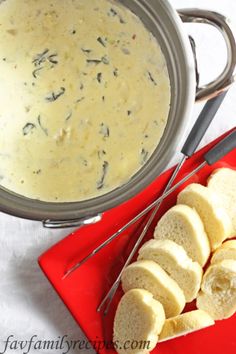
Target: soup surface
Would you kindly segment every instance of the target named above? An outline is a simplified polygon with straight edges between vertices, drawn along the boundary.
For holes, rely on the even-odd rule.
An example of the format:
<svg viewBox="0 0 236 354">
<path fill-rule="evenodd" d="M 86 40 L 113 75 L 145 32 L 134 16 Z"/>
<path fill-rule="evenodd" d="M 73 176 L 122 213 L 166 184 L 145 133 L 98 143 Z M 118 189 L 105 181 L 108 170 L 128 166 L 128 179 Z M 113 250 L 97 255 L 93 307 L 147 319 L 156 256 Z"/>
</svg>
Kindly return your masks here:
<svg viewBox="0 0 236 354">
<path fill-rule="evenodd" d="M 170 83 L 165 59 L 157 42 L 140 21 L 132 12 L 114 2 L 106 0 L 6 0 L 0 2 L 0 183 L 3 187 L 30 198 L 53 202 L 78 201 L 104 194 L 127 182 L 142 166 L 157 147 L 166 125 L 169 111 L 170 99 Z"/>
</svg>

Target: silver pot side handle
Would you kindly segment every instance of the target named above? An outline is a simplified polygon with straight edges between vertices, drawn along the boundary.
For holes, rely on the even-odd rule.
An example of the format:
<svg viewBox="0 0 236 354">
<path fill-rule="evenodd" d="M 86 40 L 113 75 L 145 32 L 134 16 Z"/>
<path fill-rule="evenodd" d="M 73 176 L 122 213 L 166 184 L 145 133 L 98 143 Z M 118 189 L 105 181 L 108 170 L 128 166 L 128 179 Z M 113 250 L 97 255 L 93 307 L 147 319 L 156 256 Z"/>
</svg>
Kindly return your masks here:
<svg viewBox="0 0 236 354">
<path fill-rule="evenodd" d="M 215 97 L 223 91 L 227 90 L 236 80 L 236 43 L 234 34 L 230 24 L 230 20 L 221 14 L 212 11 L 193 8 L 189 9 L 183 9 L 177 10 L 180 16 L 182 21 L 186 23 L 202 23 L 211 25 L 217 28 L 221 33 L 225 40 L 227 48 L 228 59 L 225 67 L 222 73 L 214 80 L 208 84 L 201 87 L 197 86 L 196 101 L 204 100 Z"/>
<path fill-rule="evenodd" d="M 73 228 L 74 227 L 82 227 L 82 226 L 94 224 L 102 220 L 102 214 L 98 214 L 98 215 L 90 217 L 80 218 L 72 220 L 46 220 L 42 221 L 43 226 L 44 228 L 53 229 Z"/>
</svg>

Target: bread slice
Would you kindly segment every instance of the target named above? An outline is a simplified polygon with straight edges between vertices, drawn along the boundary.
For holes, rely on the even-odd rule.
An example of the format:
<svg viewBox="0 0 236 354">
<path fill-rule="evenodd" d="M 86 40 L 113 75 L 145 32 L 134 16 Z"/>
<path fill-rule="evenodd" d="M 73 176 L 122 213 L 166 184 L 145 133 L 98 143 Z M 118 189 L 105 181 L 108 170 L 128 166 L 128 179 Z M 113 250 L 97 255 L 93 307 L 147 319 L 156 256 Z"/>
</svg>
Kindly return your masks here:
<svg viewBox="0 0 236 354">
<path fill-rule="evenodd" d="M 205 311 L 215 320 L 221 320 L 229 317 L 235 313 L 236 309 L 236 260 L 224 260 L 223 261 L 210 265 L 203 277 L 201 288 L 202 291 L 199 294 L 197 298 L 197 308 Z"/>
<path fill-rule="evenodd" d="M 205 311 L 199 310 L 193 310 L 195 311 L 188 312 L 172 318 L 167 319 L 164 324 L 163 328 L 159 337 L 159 342 L 163 342 L 172 339 L 185 335 L 192 333 L 210 326 L 214 325 L 214 321 Z"/>
<path fill-rule="evenodd" d="M 185 305 L 185 298 L 183 292 L 178 285 L 158 264 L 153 261 L 145 260 L 141 260 L 133 263 L 127 267 L 123 273 L 121 281 L 122 281 L 122 287 L 125 292 L 135 288 L 145 289 L 152 293 L 155 299 L 161 302 L 164 308 L 166 317 L 172 317 L 177 315 L 181 313 Z"/>
<path fill-rule="evenodd" d="M 154 261 L 160 265 L 167 273 L 171 278 L 175 280 L 184 293 L 186 302 L 190 302 L 195 299 L 200 288 L 202 276 L 203 271 L 201 267 L 197 262 L 193 262 L 188 256 L 186 252 L 183 247 L 168 239 L 164 240 L 154 240 L 152 239 L 144 244 L 139 251 L 138 260 L 150 260 Z"/>
<path fill-rule="evenodd" d="M 118 344 L 115 349 L 120 354 L 147 354 L 153 349 L 154 349 L 158 341 L 158 336 L 162 329 L 165 319 L 165 315 L 163 307 L 160 302 L 154 299 L 152 294 L 145 290 L 139 289 L 134 289 L 127 292 L 122 298 L 118 306 L 115 316 L 113 330 L 113 342 Z M 127 346 L 128 340 L 130 344 L 139 342 L 136 349 L 132 349 L 131 346 Z M 126 345 L 128 349 L 125 349 Z"/>
<path fill-rule="evenodd" d="M 211 263 L 213 264 L 222 261 L 222 260 L 231 259 L 236 261 L 236 240 L 230 240 L 225 242 L 214 252 L 214 253 L 211 259 Z"/>
<path fill-rule="evenodd" d="M 198 262 L 202 266 L 204 266 L 210 254 L 210 247 L 208 238 L 205 232 L 203 224 L 199 216 L 196 211 L 188 206 L 184 205 L 176 205 L 167 211 L 162 217 L 159 221 L 157 225 L 153 236 L 157 239 L 169 239 L 173 241 L 182 246 L 186 251 L 189 257 L 194 261 Z"/>
<path fill-rule="evenodd" d="M 232 231 L 231 235 L 232 237 L 236 236 L 236 171 L 228 168 L 221 168 L 214 171 L 208 180 L 208 187 L 215 193 L 220 197 L 222 205 L 224 206 L 230 217 L 232 222 Z"/>
<path fill-rule="evenodd" d="M 230 219 L 226 211 L 223 207 L 220 201 L 215 192 L 208 188 L 199 184 L 194 183 L 188 186 L 178 195 L 177 202 L 179 204 L 185 204 L 195 209 L 200 216 L 202 220 L 207 234 L 211 245 L 211 249 L 214 250 L 221 245 L 221 243 L 231 235 L 232 231 L 232 224 Z"/>
</svg>

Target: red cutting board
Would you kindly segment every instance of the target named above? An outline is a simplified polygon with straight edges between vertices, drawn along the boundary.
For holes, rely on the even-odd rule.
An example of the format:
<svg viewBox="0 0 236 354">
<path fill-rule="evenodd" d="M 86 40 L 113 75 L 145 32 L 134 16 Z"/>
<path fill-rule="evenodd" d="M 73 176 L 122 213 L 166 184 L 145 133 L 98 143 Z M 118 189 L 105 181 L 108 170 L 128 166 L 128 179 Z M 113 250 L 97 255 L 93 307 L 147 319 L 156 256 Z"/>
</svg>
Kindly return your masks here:
<svg viewBox="0 0 236 354">
<path fill-rule="evenodd" d="M 116 231 L 152 201 L 160 195 L 172 173 L 172 168 L 159 177 L 148 187 L 135 197 L 123 204 L 105 213 L 101 222 L 97 224 L 84 227 L 67 237 L 44 253 L 39 259 L 39 264 L 46 276 L 89 339 L 96 342 L 96 353 L 116 353 L 111 349 L 97 349 L 103 346 L 104 341 L 111 342 L 113 321 L 116 308 L 122 293 L 120 287 L 117 293 L 108 316 L 104 318 L 95 310 L 117 276 L 129 253 L 139 233 L 140 227 L 144 220 L 139 221 L 123 234 L 66 279 L 62 280 L 65 271 L 85 256 L 109 236 Z M 236 322 L 236 315 L 227 320 L 217 322 L 215 326 L 194 333 L 187 336 L 161 343 L 154 350 L 152 354 L 236 354 L 236 338 L 235 334 Z M 177 193 L 188 184 L 194 182 L 200 183 L 205 185 L 208 177 L 214 169 L 221 167 L 229 167 L 236 170 L 236 149 L 212 166 L 207 166 L 171 195 L 163 202 L 155 221 L 148 234 L 146 240 L 151 238 L 153 229 L 157 221 L 163 213 L 176 203 Z M 198 152 L 190 159 L 186 161 L 177 179 L 179 180 L 196 167 L 203 161 L 203 155 L 220 140 L 226 136 L 229 132 Z M 188 305 L 188 309 L 195 309 L 195 303 Z M 87 352 L 82 350 L 81 353 Z"/>
</svg>

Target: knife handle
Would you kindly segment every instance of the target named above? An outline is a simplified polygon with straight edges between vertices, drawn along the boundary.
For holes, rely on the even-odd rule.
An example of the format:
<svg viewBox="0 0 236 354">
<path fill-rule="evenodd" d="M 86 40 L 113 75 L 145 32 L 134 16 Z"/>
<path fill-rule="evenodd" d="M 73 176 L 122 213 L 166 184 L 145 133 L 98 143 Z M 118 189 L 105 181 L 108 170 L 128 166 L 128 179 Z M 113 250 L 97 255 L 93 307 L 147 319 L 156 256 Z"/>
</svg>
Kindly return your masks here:
<svg viewBox="0 0 236 354">
<path fill-rule="evenodd" d="M 209 100 L 205 105 L 193 127 L 181 151 L 184 155 L 189 157 L 192 156 L 199 144 L 212 121 L 221 105 L 228 91 L 224 92 L 218 96 Z"/>
<path fill-rule="evenodd" d="M 204 158 L 208 165 L 212 165 L 234 149 L 236 148 L 236 129 L 219 143 L 204 155 Z"/>
</svg>

